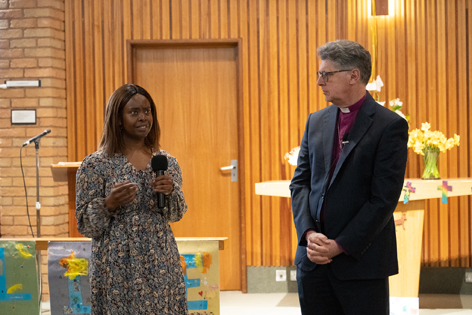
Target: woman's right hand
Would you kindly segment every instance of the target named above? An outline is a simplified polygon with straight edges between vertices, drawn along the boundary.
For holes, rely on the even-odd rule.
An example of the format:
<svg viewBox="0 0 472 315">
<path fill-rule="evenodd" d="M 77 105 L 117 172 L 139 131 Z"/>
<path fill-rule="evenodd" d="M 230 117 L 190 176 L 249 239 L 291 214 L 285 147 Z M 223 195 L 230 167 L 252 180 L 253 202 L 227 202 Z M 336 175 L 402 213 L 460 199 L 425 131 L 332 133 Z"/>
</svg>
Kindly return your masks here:
<svg viewBox="0 0 472 315">
<path fill-rule="evenodd" d="M 114 183 L 114 187 L 110 193 L 105 199 L 105 207 L 111 212 L 117 211 L 118 207 L 129 203 L 133 201 L 136 197 L 137 191 L 138 191 L 137 184 L 128 180 L 122 183 Z"/>
</svg>

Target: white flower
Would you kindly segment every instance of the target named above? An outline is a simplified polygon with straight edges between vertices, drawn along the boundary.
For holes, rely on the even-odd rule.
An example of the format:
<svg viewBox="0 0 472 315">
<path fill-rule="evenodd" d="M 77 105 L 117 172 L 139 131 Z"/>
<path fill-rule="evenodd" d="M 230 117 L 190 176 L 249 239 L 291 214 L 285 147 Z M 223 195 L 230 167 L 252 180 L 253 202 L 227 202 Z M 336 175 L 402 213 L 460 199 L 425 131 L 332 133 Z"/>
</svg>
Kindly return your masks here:
<svg viewBox="0 0 472 315">
<path fill-rule="evenodd" d="M 389 103 L 389 104 L 391 107 L 398 106 L 402 107 L 403 101 L 402 103 L 398 97 L 397 99 L 391 100 Z"/>
<path fill-rule="evenodd" d="M 379 75 L 378 75 L 376 79 L 371 83 L 368 83 L 366 87 L 366 90 L 371 91 L 376 91 L 380 92 L 381 91 L 381 87 L 384 86 L 384 85 Z"/>
<path fill-rule="evenodd" d="M 386 101 L 383 102 L 377 101 L 378 104 L 382 106 L 384 106 L 385 102 Z"/>
<path fill-rule="evenodd" d="M 295 147 L 288 153 L 286 153 L 284 159 L 285 157 L 286 161 L 287 159 L 289 164 L 294 165 L 296 166 L 297 164 L 298 157 L 300 149 L 300 147 Z"/>
</svg>

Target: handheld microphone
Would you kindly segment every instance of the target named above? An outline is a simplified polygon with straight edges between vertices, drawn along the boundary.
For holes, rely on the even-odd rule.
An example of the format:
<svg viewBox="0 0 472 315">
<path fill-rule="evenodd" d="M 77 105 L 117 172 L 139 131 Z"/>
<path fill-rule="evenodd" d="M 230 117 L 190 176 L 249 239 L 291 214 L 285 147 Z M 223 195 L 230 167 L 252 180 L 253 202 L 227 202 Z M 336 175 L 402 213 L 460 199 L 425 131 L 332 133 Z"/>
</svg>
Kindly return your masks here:
<svg viewBox="0 0 472 315">
<path fill-rule="evenodd" d="M 348 136 L 349 138 L 349 133 L 347 132 L 345 133 L 344 134 L 342 139 L 342 143 L 343 147 L 344 145 L 349 143 Z"/>
<path fill-rule="evenodd" d="M 151 161 L 151 165 L 153 170 L 156 174 L 158 176 L 164 175 L 164 171 L 168 169 L 168 164 L 167 157 L 163 155 L 157 155 L 152 157 Z M 158 193 L 158 208 L 162 209 L 165 205 L 165 201 L 164 197 L 165 197 L 163 193 Z"/>
<path fill-rule="evenodd" d="M 38 135 L 32 138 L 25 142 L 24 143 L 22 146 L 23 147 L 35 141 L 36 140 L 41 138 L 46 135 L 50 133 L 51 131 L 50 129 L 46 129 L 45 131 Z"/>
</svg>

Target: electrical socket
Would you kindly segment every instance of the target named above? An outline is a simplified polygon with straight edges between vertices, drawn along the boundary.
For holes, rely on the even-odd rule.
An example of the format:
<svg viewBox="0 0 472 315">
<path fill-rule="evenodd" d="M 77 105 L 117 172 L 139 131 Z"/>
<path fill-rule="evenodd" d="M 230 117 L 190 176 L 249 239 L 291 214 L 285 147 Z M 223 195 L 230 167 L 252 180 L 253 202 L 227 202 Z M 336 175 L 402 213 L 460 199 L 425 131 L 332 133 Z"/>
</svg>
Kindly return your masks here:
<svg viewBox="0 0 472 315">
<path fill-rule="evenodd" d="M 290 281 L 297 281 L 296 276 L 297 270 L 290 270 Z"/>
<path fill-rule="evenodd" d="M 286 281 L 286 270 L 276 270 L 276 280 L 277 282 L 281 282 Z"/>
<path fill-rule="evenodd" d="M 472 283 L 472 271 L 466 271 L 465 274 L 465 282 L 468 283 Z"/>
</svg>

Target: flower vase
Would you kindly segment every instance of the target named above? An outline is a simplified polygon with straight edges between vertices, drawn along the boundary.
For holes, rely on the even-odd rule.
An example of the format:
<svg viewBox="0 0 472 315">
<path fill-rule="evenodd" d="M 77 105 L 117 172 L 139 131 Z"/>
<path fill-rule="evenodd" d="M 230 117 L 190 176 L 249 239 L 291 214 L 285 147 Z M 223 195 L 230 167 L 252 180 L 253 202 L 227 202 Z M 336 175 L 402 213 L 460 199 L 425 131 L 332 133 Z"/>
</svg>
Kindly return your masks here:
<svg viewBox="0 0 472 315">
<path fill-rule="evenodd" d="M 427 148 L 423 151 L 424 153 L 424 163 L 425 167 L 423 172 L 422 179 L 427 180 L 431 180 L 440 179 L 440 177 L 437 165 L 438 160 L 440 151 L 439 152 L 439 148 Z"/>
</svg>

